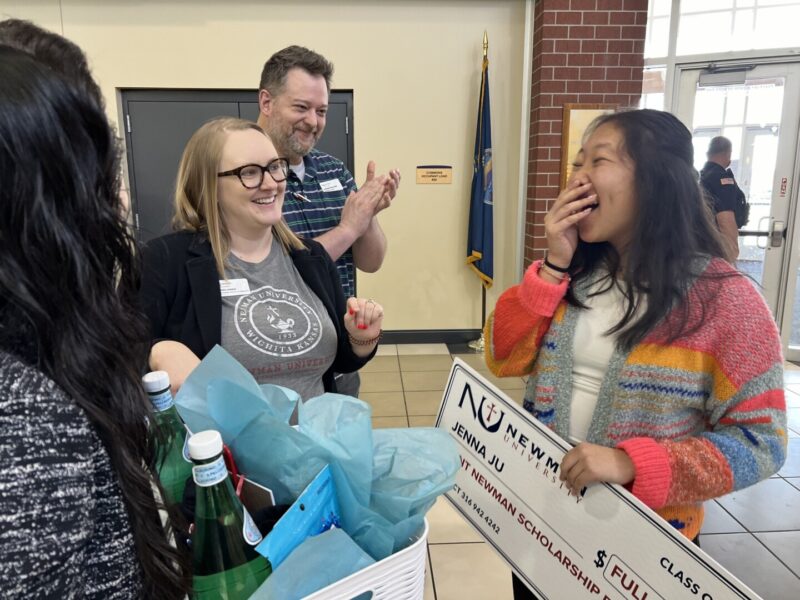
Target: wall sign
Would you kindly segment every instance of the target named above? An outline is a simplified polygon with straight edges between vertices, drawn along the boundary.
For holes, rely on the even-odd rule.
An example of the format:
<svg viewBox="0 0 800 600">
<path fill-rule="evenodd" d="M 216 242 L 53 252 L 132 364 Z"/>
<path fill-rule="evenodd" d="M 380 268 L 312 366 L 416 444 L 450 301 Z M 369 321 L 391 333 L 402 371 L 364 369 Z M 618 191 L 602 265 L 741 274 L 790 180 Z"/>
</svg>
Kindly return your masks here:
<svg viewBox="0 0 800 600">
<path fill-rule="evenodd" d="M 452 167 L 443 165 L 421 165 L 416 167 L 416 184 L 452 184 Z"/>
</svg>

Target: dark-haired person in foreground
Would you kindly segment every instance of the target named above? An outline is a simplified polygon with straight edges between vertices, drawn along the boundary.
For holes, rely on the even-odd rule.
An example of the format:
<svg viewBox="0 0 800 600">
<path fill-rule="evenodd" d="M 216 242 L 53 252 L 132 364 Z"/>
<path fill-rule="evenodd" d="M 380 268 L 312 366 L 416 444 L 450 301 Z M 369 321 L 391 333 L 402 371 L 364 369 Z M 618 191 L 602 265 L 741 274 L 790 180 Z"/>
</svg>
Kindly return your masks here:
<svg viewBox="0 0 800 600">
<path fill-rule="evenodd" d="M 42 28 L 27 20 L 10 18 L 0 21 L 0 44 L 16 48 L 34 56 L 39 62 L 57 72 L 86 97 L 95 101 L 100 107 L 104 107 L 104 101 L 98 85 L 92 77 L 85 54 L 76 44 L 60 35 Z"/>
<path fill-rule="evenodd" d="M 27 20 L 10 18 L 0 21 L 0 44 L 21 50 L 33 56 L 36 60 L 55 71 L 65 78 L 67 82 L 86 97 L 95 101 L 99 107 L 104 108 L 105 103 L 99 87 L 92 77 L 87 58 L 81 49 L 73 42 L 56 33 L 46 30 Z M 121 208 L 126 216 L 129 211 L 129 195 L 121 169 L 119 175 Z"/>
<path fill-rule="evenodd" d="M 703 522 L 703 502 L 754 484 L 778 471 L 785 460 L 787 439 L 781 342 L 771 313 L 753 284 L 726 261 L 724 247 L 695 177 L 691 134 L 674 116 L 661 111 L 637 110 L 602 116 L 590 127 L 576 161 L 574 174 L 545 217 L 548 255 L 528 268 L 521 283 L 503 293 L 486 323 L 487 363 L 494 374 L 507 377 L 531 374 L 524 397 L 524 408 L 563 437 L 581 442 L 564 456 L 559 473 L 574 493 L 597 482 L 621 483 L 689 539 L 696 539 Z M 515 598 L 532 597 L 519 580 L 515 579 Z"/>
<path fill-rule="evenodd" d="M 95 98 L 68 79 L 19 50 L 0 45 L 0 221 L 0 458 L 0 587 L 4 598 L 182 598 L 189 591 L 186 556 L 169 543 L 169 527 L 162 525 L 154 493 L 154 450 L 146 422 L 151 410 L 139 378 L 147 356 L 147 330 L 134 302 L 138 273 L 133 240 L 121 214 L 118 192 L 119 154 L 109 125 Z"/>
</svg>

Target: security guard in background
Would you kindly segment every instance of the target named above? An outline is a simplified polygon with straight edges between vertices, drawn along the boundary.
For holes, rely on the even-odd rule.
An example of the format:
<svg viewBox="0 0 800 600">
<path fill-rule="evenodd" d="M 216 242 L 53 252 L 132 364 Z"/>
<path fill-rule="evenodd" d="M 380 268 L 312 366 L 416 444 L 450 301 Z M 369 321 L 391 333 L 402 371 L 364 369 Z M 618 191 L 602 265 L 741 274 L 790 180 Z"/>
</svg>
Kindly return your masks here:
<svg viewBox="0 0 800 600">
<path fill-rule="evenodd" d="M 707 153 L 707 161 L 700 173 L 702 185 L 708 194 L 716 217 L 717 224 L 726 245 L 727 258 L 732 264 L 739 255 L 738 240 L 738 228 L 736 211 L 743 206 L 746 213 L 746 204 L 743 191 L 738 187 L 733 174 L 729 167 L 731 163 L 732 143 L 727 137 L 718 136 L 711 139 Z M 743 218 L 745 223 L 747 219 L 746 214 Z"/>
</svg>

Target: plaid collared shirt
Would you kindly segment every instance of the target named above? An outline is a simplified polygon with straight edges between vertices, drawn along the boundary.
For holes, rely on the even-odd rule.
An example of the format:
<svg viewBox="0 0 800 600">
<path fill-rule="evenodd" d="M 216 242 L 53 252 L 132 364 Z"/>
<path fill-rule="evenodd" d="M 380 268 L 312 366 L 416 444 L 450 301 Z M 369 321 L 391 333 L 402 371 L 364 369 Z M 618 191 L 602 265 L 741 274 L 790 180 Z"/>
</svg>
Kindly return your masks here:
<svg viewBox="0 0 800 600">
<path fill-rule="evenodd" d="M 289 226 L 299 237 L 314 238 L 334 228 L 339 224 L 343 207 L 347 197 L 356 187 L 353 177 L 341 161 L 325 153 L 314 149 L 304 157 L 305 175 L 302 183 L 293 171 L 290 171 L 287 181 L 287 189 L 283 209 L 283 216 Z M 352 250 L 348 249 L 336 262 L 345 298 L 355 295 L 354 268 Z"/>
</svg>

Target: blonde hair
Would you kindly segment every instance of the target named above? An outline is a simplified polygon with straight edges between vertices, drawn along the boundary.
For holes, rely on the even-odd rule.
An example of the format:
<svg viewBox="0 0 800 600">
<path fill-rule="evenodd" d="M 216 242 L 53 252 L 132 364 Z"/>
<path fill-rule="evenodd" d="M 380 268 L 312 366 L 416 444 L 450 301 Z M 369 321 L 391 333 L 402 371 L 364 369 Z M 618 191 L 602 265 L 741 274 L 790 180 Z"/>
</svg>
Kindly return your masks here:
<svg viewBox="0 0 800 600">
<path fill-rule="evenodd" d="M 179 165 L 174 202 L 175 212 L 172 223 L 174 229 L 206 233 L 211 245 L 217 269 L 221 277 L 225 276 L 224 270 L 230 250 L 230 236 L 220 210 L 217 194 L 217 175 L 228 133 L 252 129 L 270 138 L 256 123 L 233 117 L 220 117 L 207 122 L 194 133 L 186 145 Z M 273 226 L 273 231 L 285 252 L 306 249 L 305 245 L 290 229 L 283 219 Z"/>
</svg>

